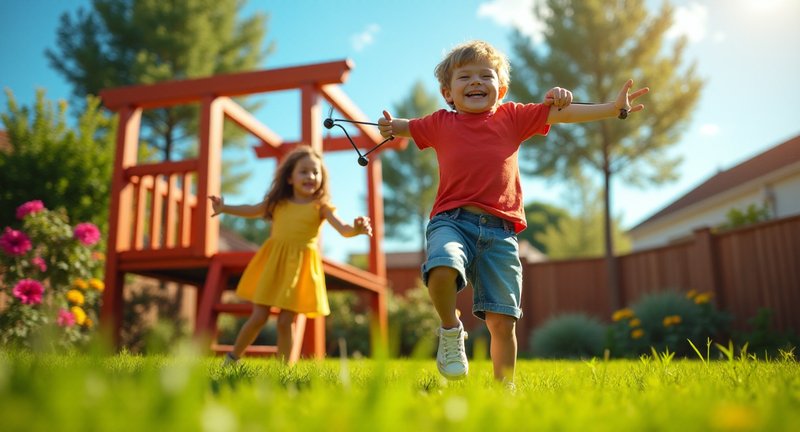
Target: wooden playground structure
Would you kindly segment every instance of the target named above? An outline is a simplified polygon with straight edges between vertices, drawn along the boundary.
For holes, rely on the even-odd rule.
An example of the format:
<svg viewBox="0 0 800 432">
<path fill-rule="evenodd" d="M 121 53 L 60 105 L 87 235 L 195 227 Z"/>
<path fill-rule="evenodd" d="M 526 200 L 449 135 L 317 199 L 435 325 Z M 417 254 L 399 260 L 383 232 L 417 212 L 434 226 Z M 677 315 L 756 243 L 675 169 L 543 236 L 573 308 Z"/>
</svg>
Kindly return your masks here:
<svg viewBox="0 0 800 432">
<path fill-rule="evenodd" d="M 119 115 L 110 203 L 108 245 L 101 322 L 110 329 L 118 344 L 122 321 L 125 274 L 135 274 L 196 287 L 198 291 L 196 309 L 195 336 L 213 341 L 210 348 L 218 353 L 228 351 L 231 347 L 216 345 L 217 317 L 222 313 L 245 315 L 251 313 L 249 303 L 222 303 L 222 292 L 234 288 L 253 252 L 219 251 L 219 218 L 211 218 L 212 210 L 207 196 L 220 194 L 224 118 L 229 119 L 260 142 L 253 148 L 258 158 L 280 158 L 301 142 L 324 152 L 353 151 L 351 143 L 344 137 L 323 136 L 323 99 L 344 119 L 364 122 L 369 120 L 340 88 L 353 66 L 349 59 L 331 62 L 103 90 L 100 95 L 105 106 Z M 366 168 L 368 216 L 372 219 L 374 235 L 369 239 L 368 268 L 364 270 L 322 258 L 328 290 L 346 289 L 367 293 L 374 323 L 385 336 L 387 327 L 386 268 L 382 240 L 384 231 L 381 162 L 376 156 Z M 148 109 L 164 108 L 184 104 L 199 104 L 198 153 L 196 158 L 155 163 L 141 163 L 137 160 L 142 111 Z M 231 98 L 286 90 L 298 90 L 300 94 L 300 142 L 286 142 Z M 295 342 L 291 355 L 292 360 L 305 356 L 323 357 L 325 353 L 325 317 L 309 319 L 299 314 L 294 326 Z M 355 123 L 358 134 L 351 133 L 352 141 L 361 149 L 371 148 L 383 140 L 376 128 Z M 277 351 L 275 346 L 251 346 L 246 353 L 270 355 Z M 408 140 L 396 138 L 375 152 L 405 146 Z"/>
</svg>

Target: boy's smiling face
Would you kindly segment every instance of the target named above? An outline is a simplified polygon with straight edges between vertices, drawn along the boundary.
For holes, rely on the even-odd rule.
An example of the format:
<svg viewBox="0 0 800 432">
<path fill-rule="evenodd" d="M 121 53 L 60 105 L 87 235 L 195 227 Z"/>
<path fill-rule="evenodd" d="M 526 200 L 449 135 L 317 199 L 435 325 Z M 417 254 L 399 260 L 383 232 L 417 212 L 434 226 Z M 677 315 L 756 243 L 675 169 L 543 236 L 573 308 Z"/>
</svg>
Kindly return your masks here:
<svg viewBox="0 0 800 432">
<path fill-rule="evenodd" d="M 508 87 L 501 87 L 497 72 L 488 61 L 479 61 L 464 64 L 455 68 L 451 76 L 449 89 L 441 89 L 442 95 L 449 104 L 453 104 L 458 113 L 480 113 L 493 110 L 506 94 Z"/>
</svg>

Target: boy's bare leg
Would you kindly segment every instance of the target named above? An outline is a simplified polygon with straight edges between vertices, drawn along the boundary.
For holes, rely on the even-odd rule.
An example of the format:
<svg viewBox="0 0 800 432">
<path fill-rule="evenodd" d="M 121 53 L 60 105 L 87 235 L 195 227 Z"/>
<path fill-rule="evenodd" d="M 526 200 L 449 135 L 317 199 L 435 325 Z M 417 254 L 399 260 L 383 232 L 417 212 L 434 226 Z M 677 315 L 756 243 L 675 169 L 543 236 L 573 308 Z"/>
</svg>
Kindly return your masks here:
<svg viewBox="0 0 800 432">
<path fill-rule="evenodd" d="M 499 381 L 514 382 L 515 365 L 517 353 L 517 341 L 515 331 L 516 319 L 511 316 L 488 312 L 486 314 L 486 323 L 491 336 L 490 353 L 493 363 L 495 379 Z"/>
<path fill-rule="evenodd" d="M 261 329 L 266 323 L 269 317 L 271 307 L 262 305 L 254 304 L 252 313 L 240 330 L 237 336 L 231 355 L 238 359 L 249 345 L 253 343 Z"/>
<path fill-rule="evenodd" d="M 278 357 L 284 362 L 288 361 L 294 341 L 293 325 L 296 316 L 295 312 L 284 310 L 281 311 L 278 317 L 277 328 L 277 337 Z"/>
<path fill-rule="evenodd" d="M 457 297 L 456 282 L 458 273 L 455 269 L 448 267 L 436 267 L 430 270 L 428 277 L 428 290 L 433 304 L 439 316 L 442 323 L 442 328 L 448 329 L 458 327 L 459 325 L 459 320 L 456 314 L 456 295 Z"/>
</svg>

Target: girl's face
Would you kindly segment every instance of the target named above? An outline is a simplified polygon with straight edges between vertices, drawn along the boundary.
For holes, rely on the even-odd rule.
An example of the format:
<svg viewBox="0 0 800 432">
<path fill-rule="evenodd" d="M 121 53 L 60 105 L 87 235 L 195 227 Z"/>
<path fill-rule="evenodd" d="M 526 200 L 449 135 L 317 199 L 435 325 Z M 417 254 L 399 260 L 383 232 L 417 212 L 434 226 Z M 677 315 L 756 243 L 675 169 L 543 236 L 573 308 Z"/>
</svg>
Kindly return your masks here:
<svg viewBox="0 0 800 432">
<path fill-rule="evenodd" d="M 482 61 L 465 64 L 454 69 L 450 82 L 450 88 L 441 90 L 446 101 L 453 104 L 458 113 L 480 113 L 493 110 L 506 93 L 508 87 L 501 87 L 497 72 L 489 62 Z"/>
<path fill-rule="evenodd" d="M 315 158 L 311 157 L 304 157 L 296 162 L 288 182 L 293 187 L 294 197 L 297 199 L 312 199 L 315 193 L 322 186 L 323 176 L 321 162 Z"/>
</svg>

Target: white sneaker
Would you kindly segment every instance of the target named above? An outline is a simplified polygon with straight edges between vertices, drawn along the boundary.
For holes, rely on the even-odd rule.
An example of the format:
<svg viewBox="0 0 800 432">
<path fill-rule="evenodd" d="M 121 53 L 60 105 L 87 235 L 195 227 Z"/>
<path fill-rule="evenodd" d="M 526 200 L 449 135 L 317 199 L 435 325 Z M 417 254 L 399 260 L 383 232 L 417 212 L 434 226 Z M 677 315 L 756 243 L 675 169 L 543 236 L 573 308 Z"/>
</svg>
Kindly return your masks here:
<svg viewBox="0 0 800 432">
<path fill-rule="evenodd" d="M 461 323 L 459 323 L 459 327 L 451 329 L 445 329 L 441 328 L 437 329 L 439 340 L 437 355 L 437 366 L 440 373 L 446 378 L 452 380 L 459 380 L 464 378 L 468 372 L 468 363 L 464 345 L 464 341 L 467 337 L 467 332 L 465 332 Z"/>
</svg>

